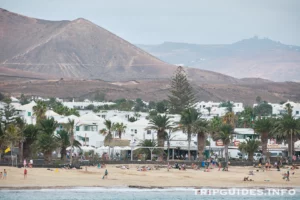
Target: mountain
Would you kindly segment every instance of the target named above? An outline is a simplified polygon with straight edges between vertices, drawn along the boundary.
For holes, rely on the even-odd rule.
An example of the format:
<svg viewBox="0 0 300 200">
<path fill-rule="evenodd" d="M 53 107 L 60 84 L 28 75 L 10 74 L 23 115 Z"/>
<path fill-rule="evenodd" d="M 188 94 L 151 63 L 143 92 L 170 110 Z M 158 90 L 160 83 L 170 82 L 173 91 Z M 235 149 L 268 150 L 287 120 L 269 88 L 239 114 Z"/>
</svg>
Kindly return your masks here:
<svg viewBox="0 0 300 200">
<path fill-rule="evenodd" d="M 13 13 L 0 8 L 0 19 L 1 35 L 0 46 L 1 50 L 0 57 L 0 75 L 4 76 L 8 69 L 13 69 L 16 77 L 21 77 L 33 73 L 39 78 L 52 79 L 53 77 L 57 78 L 78 79 L 99 79 L 107 81 L 124 81 L 136 79 L 169 79 L 175 71 L 176 67 L 160 60 L 126 41 L 110 32 L 94 24 L 87 20 L 81 18 L 71 21 L 50 21 L 32 18 Z M 211 82 L 222 83 L 238 82 L 238 80 L 231 77 L 212 72 L 201 70 L 188 69 L 187 71 L 191 74 L 190 78 L 196 81 L 203 82 L 207 81 Z M 11 78 L 13 75 L 8 74 Z"/>
<path fill-rule="evenodd" d="M 201 59 L 195 63 L 208 63 L 215 60 L 232 58 L 232 55 L 238 55 L 252 59 L 242 50 L 248 40 L 231 45 L 196 45 L 171 43 L 155 46 L 142 46 L 143 50 L 133 45 L 119 37 L 87 20 L 81 18 L 71 21 L 50 21 L 32 18 L 0 9 L 0 91 L 15 96 L 22 94 L 47 97 L 76 98 L 92 98 L 98 91 L 105 93 L 108 99 L 125 98 L 133 99 L 140 98 L 147 100 L 161 100 L 167 98 L 170 88 L 170 80 L 177 67 L 147 53 L 147 49 L 176 60 L 174 63 L 188 62 L 196 57 Z M 277 83 L 261 78 L 250 78 L 240 79 L 216 72 L 188 67 L 186 71 L 199 101 L 203 100 L 222 101 L 228 100 L 239 101 L 249 104 L 254 103 L 256 96 L 261 96 L 263 100 L 274 102 L 290 99 L 295 101 L 300 100 L 300 83 Z M 247 48 L 247 52 L 256 52 L 257 47 Z M 297 51 L 286 49 L 292 52 L 297 53 Z"/>
<path fill-rule="evenodd" d="M 167 42 L 157 45 L 136 45 L 166 62 L 174 64 L 180 64 L 191 67 L 214 71 L 238 78 L 244 78 L 255 77 L 277 81 L 300 81 L 300 47 L 298 46 L 287 45 L 264 38 L 255 37 L 243 40 L 232 44 L 224 45 L 205 45 Z"/>
</svg>

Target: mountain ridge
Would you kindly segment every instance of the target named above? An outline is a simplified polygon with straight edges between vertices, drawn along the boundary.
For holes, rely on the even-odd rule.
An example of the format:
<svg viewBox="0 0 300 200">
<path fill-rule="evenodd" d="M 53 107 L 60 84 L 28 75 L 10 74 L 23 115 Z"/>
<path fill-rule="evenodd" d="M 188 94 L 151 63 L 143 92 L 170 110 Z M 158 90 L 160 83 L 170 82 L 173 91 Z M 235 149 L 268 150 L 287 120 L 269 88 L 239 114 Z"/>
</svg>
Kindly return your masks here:
<svg viewBox="0 0 300 200">
<path fill-rule="evenodd" d="M 248 78 L 255 77 L 277 81 L 300 81 L 300 46 L 292 45 L 287 45 L 265 38 L 254 37 L 249 39 L 245 39 L 231 44 L 202 44 L 181 43 L 171 42 L 166 42 L 156 45 L 137 45 L 141 48 L 156 56 L 164 61 L 174 64 L 181 64 L 185 66 L 193 67 L 218 72 L 238 78 Z"/>
</svg>

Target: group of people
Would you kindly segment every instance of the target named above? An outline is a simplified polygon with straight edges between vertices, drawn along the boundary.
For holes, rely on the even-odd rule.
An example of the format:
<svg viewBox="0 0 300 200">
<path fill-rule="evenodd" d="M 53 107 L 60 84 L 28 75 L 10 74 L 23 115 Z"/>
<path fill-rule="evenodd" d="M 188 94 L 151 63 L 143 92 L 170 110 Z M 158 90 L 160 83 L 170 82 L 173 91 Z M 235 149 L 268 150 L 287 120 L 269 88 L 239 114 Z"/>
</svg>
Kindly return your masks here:
<svg viewBox="0 0 300 200">
<path fill-rule="evenodd" d="M 33 161 L 31 158 L 28 164 L 26 159 L 25 158 L 23 164 L 24 168 L 27 167 L 32 168 L 33 166 Z"/>
<path fill-rule="evenodd" d="M 7 172 L 5 168 L 3 172 L 0 172 L 0 179 L 6 179 L 7 177 Z"/>
</svg>

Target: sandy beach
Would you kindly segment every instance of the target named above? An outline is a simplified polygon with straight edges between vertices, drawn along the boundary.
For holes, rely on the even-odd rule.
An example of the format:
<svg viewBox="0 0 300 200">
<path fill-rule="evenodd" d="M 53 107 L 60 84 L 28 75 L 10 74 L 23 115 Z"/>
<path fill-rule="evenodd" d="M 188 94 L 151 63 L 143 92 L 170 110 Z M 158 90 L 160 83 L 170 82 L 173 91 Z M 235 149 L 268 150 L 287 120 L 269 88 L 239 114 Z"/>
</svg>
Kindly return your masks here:
<svg viewBox="0 0 300 200">
<path fill-rule="evenodd" d="M 116 165 L 108 165 L 106 168 L 109 174 L 108 179 L 102 180 L 105 169 L 99 169 L 96 167 L 88 167 L 86 173 L 85 168 L 81 170 L 70 170 L 60 169 L 51 171 L 44 168 L 33 168 L 28 169 L 28 177 L 24 180 L 23 174 L 24 168 L 6 167 L 0 167 L 0 171 L 7 170 L 8 175 L 6 180 L 0 179 L 0 188 L 41 188 L 64 187 L 126 187 L 130 186 L 153 187 L 300 187 L 300 170 L 298 169 L 291 171 L 290 180 L 289 182 L 282 179 L 282 174 L 288 170 L 283 168 L 279 173 L 275 168 L 270 171 L 258 172 L 252 167 L 230 167 L 228 172 L 220 171 L 216 168 L 211 170 L 211 172 L 205 172 L 198 170 L 187 169 L 186 171 L 181 171 L 177 169 L 172 169 L 168 172 L 166 168 L 162 168 L 158 170 L 152 170 L 143 172 L 136 169 L 137 165 L 129 165 L 130 169 L 121 169 L 116 167 Z M 253 182 L 244 182 L 243 177 L 248 176 L 249 170 L 255 170 L 254 175 L 248 177 L 254 180 Z M 292 175 L 293 171 L 296 174 Z"/>
</svg>

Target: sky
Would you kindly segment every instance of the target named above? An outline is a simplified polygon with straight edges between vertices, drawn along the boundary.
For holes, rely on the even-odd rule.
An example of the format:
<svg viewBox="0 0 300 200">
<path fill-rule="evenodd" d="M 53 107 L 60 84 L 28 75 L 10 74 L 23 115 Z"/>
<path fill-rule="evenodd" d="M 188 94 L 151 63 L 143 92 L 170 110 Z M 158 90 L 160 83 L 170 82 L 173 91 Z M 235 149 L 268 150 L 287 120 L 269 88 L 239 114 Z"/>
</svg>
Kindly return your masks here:
<svg viewBox="0 0 300 200">
<path fill-rule="evenodd" d="M 112 32 L 130 42 L 136 44 L 159 44 L 167 41 L 178 42 L 204 44 L 228 44 L 255 36 L 264 37 L 287 44 L 300 46 L 300 0 L 0 0 L 0 7 L 17 13 L 31 17 L 49 20 L 73 20 L 79 18 L 84 18 Z"/>
</svg>

